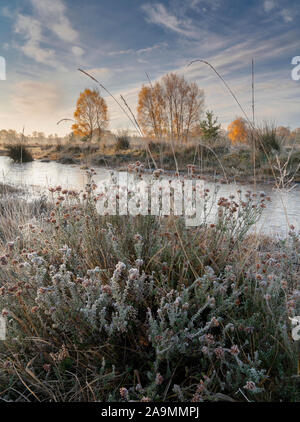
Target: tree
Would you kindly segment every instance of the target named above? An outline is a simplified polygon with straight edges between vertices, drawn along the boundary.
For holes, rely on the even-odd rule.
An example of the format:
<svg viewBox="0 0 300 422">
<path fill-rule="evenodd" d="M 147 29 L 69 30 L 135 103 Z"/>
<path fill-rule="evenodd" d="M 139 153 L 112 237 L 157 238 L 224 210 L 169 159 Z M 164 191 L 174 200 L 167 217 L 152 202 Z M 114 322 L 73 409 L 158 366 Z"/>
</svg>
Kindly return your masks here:
<svg viewBox="0 0 300 422">
<path fill-rule="evenodd" d="M 75 124 L 73 124 L 72 128 L 74 135 L 79 135 L 86 138 L 91 140 L 95 131 L 98 131 L 99 137 L 102 132 L 108 125 L 108 121 L 107 106 L 105 101 L 100 95 L 99 91 L 95 89 L 96 90 L 85 89 L 80 95 L 77 101 L 76 108 L 74 114 Z"/>
<path fill-rule="evenodd" d="M 280 136 L 284 137 L 288 137 L 289 136 L 291 132 L 289 128 L 287 127 L 282 126 L 278 126 L 277 128 L 276 126 L 276 133 Z"/>
<path fill-rule="evenodd" d="M 295 128 L 297 129 L 294 129 L 293 133 L 292 131 L 293 135 L 294 136 L 299 136 L 300 134 L 300 128 Z"/>
<path fill-rule="evenodd" d="M 292 138 L 297 141 L 300 141 L 300 128 L 296 128 L 296 130 L 295 128 L 291 134 Z"/>
<path fill-rule="evenodd" d="M 139 93 L 138 106 L 137 110 L 139 123 L 144 133 L 151 138 L 162 138 L 176 140 L 182 142 L 187 140 L 190 133 L 197 124 L 203 111 L 204 99 L 204 91 L 198 88 L 197 84 L 187 82 L 183 77 L 172 73 L 164 76 L 160 82 L 156 82 L 153 86 L 145 86 L 143 85 Z"/>
<path fill-rule="evenodd" d="M 216 116 L 214 119 L 214 115 L 212 111 L 207 111 L 206 114 L 206 119 L 205 119 L 200 122 L 200 126 L 201 134 L 204 139 L 208 141 L 213 141 L 218 137 L 221 126 L 221 124 L 217 124 L 218 120 Z"/>
<path fill-rule="evenodd" d="M 231 141 L 233 144 L 240 143 L 245 143 L 247 138 L 247 125 L 244 119 L 240 117 L 240 118 L 235 119 L 234 121 L 230 123 L 227 130 L 228 130 L 228 136 Z"/>
<path fill-rule="evenodd" d="M 1 129 L 3 130 L 0 130 L 0 140 L 2 141 L 6 140 L 7 136 L 7 131 L 5 129 Z"/>
<path fill-rule="evenodd" d="M 42 132 L 41 132 L 36 131 L 32 132 L 31 138 L 32 140 L 37 142 L 40 141 L 44 141 L 45 139 L 45 134 Z"/>
<path fill-rule="evenodd" d="M 290 129 L 288 127 L 280 126 L 276 128 L 276 135 L 281 142 L 282 144 L 289 141 L 292 138 Z"/>
<path fill-rule="evenodd" d="M 146 135 L 152 138 L 161 139 L 165 137 L 167 133 L 166 122 L 165 100 L 163 94 L 161 85 L 157 82 L 153 87 L 148 87 L 143 85 L 139 93 L 138 104 L 138 120 L 143 130 Z"/>
</svg>

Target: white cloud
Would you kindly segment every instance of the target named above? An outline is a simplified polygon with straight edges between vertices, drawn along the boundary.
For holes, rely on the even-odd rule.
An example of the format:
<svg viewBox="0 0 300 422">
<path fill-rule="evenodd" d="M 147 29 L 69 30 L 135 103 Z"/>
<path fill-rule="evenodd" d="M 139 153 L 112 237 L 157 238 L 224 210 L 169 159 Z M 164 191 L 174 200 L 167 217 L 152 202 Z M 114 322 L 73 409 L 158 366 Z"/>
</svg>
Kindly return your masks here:
<svg viewBox="0 0 300 422">
<path fill-rule="evenodd" d="M 40 22 L 32 17 L 26 16 L 19 14 L 17 17 L 15 25 L 15 32 L 25 38 L 25 43 L 19 48 L 26 56 L 35 60 L 36 62 L 46 64 L 50 66 L 56 66 L 55 59 L 55 54 L 53 50 L 49 49 L 41 48 L 40 44 L 42 40 L 42 28 Z"/>
<path fill-rule="evenodd" d="M 124 50 L 112 51 L 107 54 L 109 56 L 123 55 L 130 54 L 131 54 L 135 51 L 132 49 L 128 49 Z"/>
<path fill-rule="evenodd" d="M 31 0 L 34 9 L 37 13 L 39 17 L 46 26 L 59 38 L 64 41 L 69 42 L 74 42 L 78 39 L 79 35 L 77 31 L 73 28 L 69 20 L 65 15 L 66 11 L 66 7 L 61 0 Z"/>
<path fill-rule="evenodd" d="M 286 9 L 282 9 L 280 13 L 280 14 L 285 22 L 288 23 L 293 21 L 293 17 L 290 11 Z"/>
<path fill-rule="evenodd" d="M 182 35 L 193 38 L 197 36 L 197 32 L 193 26 L 190 20 L 186 18 L 179 18 L 167 11 L 164 5 L 160 3 L 156 3 L 152 4 L 148 3 L 142 6 L 143 11 L 147 14 L 147 21 L 150 23 L 156 24 L 170 30 Z"/>
<path fill-rule="evenodd" d="M 206 12 L 208 6 L 211 10 L 216 11 L 220 6 L 220 0 L 190 0 L 189 5 L 190 8 L 199 11 Z"/>
<path fill-rule="evenodd" d="M 113 51 L 108 53 L 108 56 L 124 55 L 131 54 L 139 54 L 150 53 L 155 50 L 167 47 L 169 45 L 165 42 L 160 42 L 162 43 L 158 43 L 151 46 L 136 50 L 132 49 L 121 50 L 117 51 Z"/>
<path fill-rule="evenodd" d="M 11 97 L 11 103 L 16 111 L 25 115 L 48 115 L 54 112 L 61 106 L 62 100 L 62 95 L 61 91 L 57 86 L 57 84 L 52 83 L 38 82 L 30 80 L 26 81 L 20 81 L 13 86 L 13 93 Z"/>
<path fill-rule="evenodd" d="M 112 80 L 113 76 L 120 75 L 122 75 L 127 72 L 134 70 L 134 67 L 128 67 L 122 66 L 124 67 L 115 67 L 111 68 L 105 67 L 96 67 L 92 68 L 84 69 L 87 73 L 99 80 L 99 82 L 103 82 L 103 81 L 107 82 L 108 80 Z"/>
<path fill-rule="evenodd" d="M 155 44 L 152 46 L 140 49 L 135 52 L 138 54 L 149 53 L 155 50 L 167 47 L 169 45 L 165 42 L 160 42 L 162 43 Z"/>
<path fill-rule="evenodd" d="M 80 47 L 76 46 L 73 46 L 71 49 L 71 50 L 76 57 L 80 57 L 84 54 L 84 50 Z"/>
<path fill-rule="evenodd" d="M 263 4 L 264 9 L 266 13 L 270 12 L 272 10 L 277 6 L 275 0 L 265 0 Z"/>
<path fill-rule="evenodd" d="M 69 19 L 65 16 L 66 8 L 61 0 L 30 0 L 34 10 L 33 16 L 25 15 L 19 13 L 15 15 L 15 32 L 23 37 L 25 41 L 24 45 L 17 46 L 26 56 L 40 63 L 53 67 L 63 69 L 64 67 L 56 58 L 56 51 L 52 48 L 47 48 L 42 44 L 49 44 L 49 35 L 46 39 L 45 33 L 45 29 L 49 30 L 57 37 L 61 40 L 67 43 L 73 43 L 77 41 L 79 37 L 78 32 L 73 29 Z M 78 46 L 73 46 L 70 51 L 77 57 L 82 56 L 84 52 L 82 48 Z"/>
<path fill-rule="evenodd" d="M 97 79 L 99 78 L 103 79 L 103 78 L 107 79 L 108 77 L 112 75 L 113 71 L 105 67 L 95 68 L 87 69 L 86 72 Z"/>
<path fill-rule="evenodd" d="M 275 11 L 275 16 L 278 16 L 282 18 L 283 19 L 285 23 L 289 23 L 293 21 L 293 19 L 292 12 L 289 10 L 285 8 L 279 10 L 279 8 L 277 2 L 274 0 L 265 0 L 263 4 L 264 10 L 266 13 L 270 13 L 271 11 Z"/>
</svg>

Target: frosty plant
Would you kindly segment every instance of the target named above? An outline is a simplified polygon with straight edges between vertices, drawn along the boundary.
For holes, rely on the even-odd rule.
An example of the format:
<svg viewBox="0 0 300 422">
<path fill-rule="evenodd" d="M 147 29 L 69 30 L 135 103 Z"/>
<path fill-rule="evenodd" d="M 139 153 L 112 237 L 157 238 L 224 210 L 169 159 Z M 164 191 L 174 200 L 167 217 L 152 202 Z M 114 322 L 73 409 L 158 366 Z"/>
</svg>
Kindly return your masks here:
<svg viewBox="0 0 300 422">
<path fill-rule="evenodd" d="M 127 184 L 124 189 L 127 193 L 126 202 L 116 191 L 116 211 L 124 210 L 125 215 L 99 215 L 99 200 L 109 193 L 94 183 L 95 169 L 87 172 L 87 183 L 84 191 L 76 192 L 59 186 L 51 188 L 49 202 L 43 209 L 5 235 L 0 254 L 0 308 L 9 328 L 5 340 L 0 342 L 0 399 L 8 400 L 71 401 L 204 401 L 235 400 L 258 401 L 299 400 L 298 343 L 292 338 L 290 317 L 294 320 L 299 314 L 300 236 L 291 225 L 287 242 L 255 236 L 249 232 L 270 200 L 264 193 L 238 192 L 228 198 L 221 197 L 205 188 L 200 197 L 204 216 L 199 226 L 185 228 L 182 216 L 144 215 L 135 203 L 144 200 L 143 195 L 136 199 Z M 153 175 L 143 175 L 149 190 L 160 178 L 156 169 Z M 139 182 L 141 165 L 129 165 Z M 17 216 L 15 200 L 11 210 L 6 206 L 5 213 Z M 176 196 L 173 192 L 170 208 L 176 211 Z M 112 186 L 121 184 L 114 172 Z M 150 213 L 153 200 L 144 207 Z M 132 215 L 135 207 L 141 215 Z M 167 196 L 163 192 L 160 201 Z"/>
</svg>

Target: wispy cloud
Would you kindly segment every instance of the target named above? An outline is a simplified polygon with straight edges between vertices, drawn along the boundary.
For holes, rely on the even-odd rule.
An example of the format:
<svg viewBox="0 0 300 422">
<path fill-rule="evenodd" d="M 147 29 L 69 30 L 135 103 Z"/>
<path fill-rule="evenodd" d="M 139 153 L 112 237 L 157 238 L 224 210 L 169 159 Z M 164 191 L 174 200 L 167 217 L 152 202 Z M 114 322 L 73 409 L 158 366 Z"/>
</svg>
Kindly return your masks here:
<svg viewBox="0 0 300 422">
<path fill-rule="evenodd" d="M 266 13 L 267 13 L 274 9 L 277 5 L 275 0 L 265 0 L 263 4 L 264 9 Z"/>
<path fill-rule="evenodd" d="M 80 57 L 84 54 L 84 50 L 80 47 L 76 46 L 73 46 L 71 49 L 71 50 L 76 57 Z"/>
<path fill-rule="evenodd" d="M 292 11 L 287 8 L 281 8 L 281 5 L 278 4 L 276 0 L 264 0 L 263 5 L 264 11 L 268 14 L 272 12 L 273 13 L 277 16 L 281 18 L 282 18 L 285 23 L 289 23 L 293 21 L 293 15 Z"/>
<path fill-rule="evenodd" d="M 280 14 L 285 22 L 288 23 L 293 21 L 293 19 L 292 12 L 287 9 L 282 9 L 280 12 Z"/>
<path fill-rule="evenodd" d="M 209 8 L 214 11 L 216 11 L 221 5 L 221 0 L 190 0 L 188 1 L 187 2 L 187 6 L 191 8 L 191 9 L 205 11 Z"/>
<path fill-rule="evenodd" d="M 169 12 L 163 4 L 159 3 L 152 4 L 148 3 L 144 5 L 143 4 L 142 8 L 146 15 L 146 19 L 149 23 L 156 24 L 164 28 L 182 35 L 193 38 L 197 37 L 197 32 L 195 28 L 190 19 L 186 18 L 180 18 Z"/>
<path fill-rule="evenodd" d="M 66 8 L 64 4 L 61 0 L 31 0 L 32 5 L 38 16 L 45 26 L 49 29 L 60 39 L 67 42 L 75 42 L 79 39 L 79 34 L 73 27 L 66 15 Z"/>
<path fill-rule="evenodd" d="M 13 45 L 17 48 L 26 56 L 34 60 L 38 63 L 61 69 L 65 68 L 58 60 L 55 46 L 55 38 L 61 41 L 66 45 L 71 44 L 70 50 L 77 59 L 84 54 L 83 48 L 77 45 L 79 41 L 79 34 L 72 26 L 66 14 L 67 10 L 62 0 L 30 0 L 34 12 L 30 15 L 19 13 L 14 13 L 5 8 L 2 12 L 7 17 L 15 19 L 15 33 L 22 37 L 23 41 Z M 48 30 L 53 34 L 54 39 L 52 39 L 44 32 Z"/>
<path fill-rule="evenodd" d="M 132 54 L 137 54 L 137 55 L 146 53 L 150 53 L 158 49 L 166 48 L 169 45 L 165 42 L 161 42 L 151 46 L 135 50 L 134 49 L 130 49 L 115 51 L 110 52 L 106 55 L 111 56 L 123 55 Z"/>
<path fill-rule="evenodd" d="M 57 84 L 51 83 L 39 82 L 30 80 L 28 81 L 21 81 L 16 83 L 13 87 L 12 91 L 11 102 L 16 111 L 23 114 L 36 116 L 47 115 L 57 111 L 60 107 L 62 103 L 62 93 Z"/>
<path fill-rule="evenodd" d="M 105 80 L 112 77 L 115 72 L 115 71 L 106 67 L 102 67 L 96 68 L 97 67 L 93 68 L 86 69 L 87 74 L 88 73 L 97 79 Z"/>
<path fill-rule="evenodd" d="M 54 50 L 47 48 L 42 48 L 41 43 L 43 38 L 42 35 L 42 28 L 41 23 L 37 20 L 29 16 L 25 16 L 18 13 L 15 25 L 15 32 L 23 37 L 26 42 L 18 48 L 28 57 L 36 61 L 36 62 L 52 66 L 56 66 L 55 58 L 55 54 Z"/>
</svg>

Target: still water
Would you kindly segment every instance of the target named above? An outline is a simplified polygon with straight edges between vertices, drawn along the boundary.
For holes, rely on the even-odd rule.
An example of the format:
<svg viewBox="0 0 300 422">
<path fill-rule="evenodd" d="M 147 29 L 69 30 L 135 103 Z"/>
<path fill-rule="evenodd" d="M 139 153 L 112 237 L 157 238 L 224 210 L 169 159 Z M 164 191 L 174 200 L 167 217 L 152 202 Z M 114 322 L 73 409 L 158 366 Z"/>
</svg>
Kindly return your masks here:
<svg viewBox="0 0 300 422">
<path fill-rule="evenodd" d="M 86 172 L 77 165 L 71 165 L 61 164 L 54 162 L 44 163 L 39 161 L 23 164 L 15 164 L 7 157 L 0 157 L 0 182 L 17 186 L 21 185 L 26 187 L 33 192 L 42 192 L 51 187 L 60 185 L 64 188 L 81 190 L 86 182 Z M 300 186 L 298 185 L 293 189 L 279 192 L 267 184 L 262 186 L 257 186 L 257 191 L 264 191 L 267 195 L 271 197 L 271 203 L 268 203 L 258 224 L 258 230 L 269 235 L 275 235 L 286 236 L 288 225 L 293 225 L 300 231 Z M 239 188 L 244 192 L 248 190 L 253 190 L 253 186 L 245 184 L 241 185 L 233 183 L 231 184 L 221 184 L 218 197 L 223 196 L 227 197 L 231 194 L 235 194 Z M 106 168 L 100 167 L 94 169 L 98 172 L 94 178 L 96 183 L 109 177 L 110 170 Z M 210 189 L 214 189 L 214 183 L 206 182 L 205 186 Z"/>
</svg>

